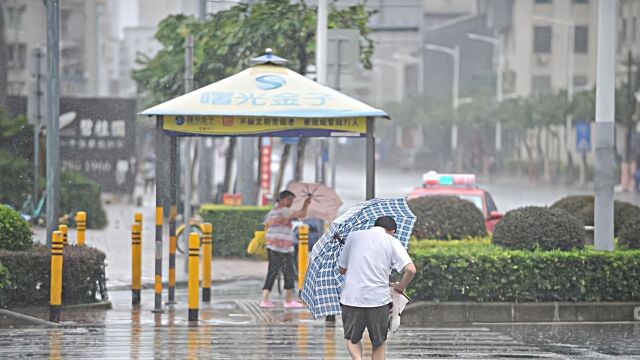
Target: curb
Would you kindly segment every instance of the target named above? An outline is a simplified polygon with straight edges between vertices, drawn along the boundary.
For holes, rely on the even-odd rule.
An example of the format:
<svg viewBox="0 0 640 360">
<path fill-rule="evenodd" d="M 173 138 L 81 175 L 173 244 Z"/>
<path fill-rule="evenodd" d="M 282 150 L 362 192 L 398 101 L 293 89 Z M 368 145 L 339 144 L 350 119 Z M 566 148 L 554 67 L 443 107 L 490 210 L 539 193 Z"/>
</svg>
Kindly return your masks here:
<svg viewBox="0 0 640 360">
<path fill-rule="evenodd" d="M 112 309 L 112 305 L 111 301 L 108 300 L 95 303 L 76 304 L 68 305 L 63 305 L 61 306 L 61 310 L 70 310 L 93 309 Z"/>
<path fill-rule="evenodd" d="M 224 284 L 237 281 L 256 280 L 264 280 L 264 276 L 238 276 L 240 277 L 235 277 L 219 279 L 212 280 L 212 285 L 217 284 Z M 116 285 L 111 287 L 107 287 L 107 291 L 120 291 L 131 290 L 131 285 Z M 147 283 L 141 283 L 141 289 L 143 290 L 154 289 L 154 283 L 149 282 Z M 176 281 L 176 288 L 187 288 L 189 282 L 185 281 Z M 163 281 L 163 289 L 168 288 L 168 283 Z"/>
<path fill-rule="evenodd" d="M 7 321 L 11 323 L 16 323 L 21 325 L 36 326 L 61 327 L 60 324 L 48 321 L 28 315 L 12 311 L 5 309 L 0 309 L 0 324 L 1 324 Z M 4 328 L 1 325 L 0 328 Z"/>
<path fill-rule="evenodd" d="M 402 323 L 408 325 L 423 325 L 437 323 L 503 323 L 526 322 L 602 322 L 633 321 L 640 322 L 640 302 L 562 302 L 498 303 L 446 302 L 431 302 L 419 301 L 407 306 L 402 314 Z"/>
</svg>

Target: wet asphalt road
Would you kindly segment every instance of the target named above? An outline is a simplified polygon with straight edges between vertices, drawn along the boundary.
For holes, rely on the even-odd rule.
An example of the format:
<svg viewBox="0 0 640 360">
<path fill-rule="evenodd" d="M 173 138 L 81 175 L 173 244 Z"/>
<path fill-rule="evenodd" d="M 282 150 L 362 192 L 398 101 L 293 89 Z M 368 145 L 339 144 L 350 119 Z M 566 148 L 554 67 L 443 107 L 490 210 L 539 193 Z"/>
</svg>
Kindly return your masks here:
<svg viewBox="0 0 640 360">
<path fill-rule="evenodd" d="M 246 280 L 214 285 L 212 303 L 200 304 L 200 320 L 196 327 L 187 321 L 186 290 L 177 289 L 178 304 L 172 307 L 164 306 L 164 314 L 156 315 L 151 312 L 153 295 L 152 291 L 142 291 L 142 308 L 131 308 L 129 291 L 111 291 L 110 296 L 113 306 L 112 310 L 62 311 L 63 328 L 0 329 L 0 358 L 109 358 L 114 359 L 183 358 L 250 359 L 347 359 L 340 319 L 333 325 L 322 320 L 313 320 L 306 309 L 284 310 L 278 293 L 272 295 L 276 308 L 267 310 L 257 307 L 261 283 L 257 280 Z M 401 327 L 400 332 L 389 338 L 387 354 L 389 359 L 587 359 L 640 359 L 640 323 L 580 325 L 518 324 L 514 325 L 470 324 L 459 325 L 427 324 L 419 328 Z M 46 317 L 46 311 L 31 310 L 30 314 Z M 371 344 L 365 340 L 365 354 L 371 354 Z"/>
</svg>

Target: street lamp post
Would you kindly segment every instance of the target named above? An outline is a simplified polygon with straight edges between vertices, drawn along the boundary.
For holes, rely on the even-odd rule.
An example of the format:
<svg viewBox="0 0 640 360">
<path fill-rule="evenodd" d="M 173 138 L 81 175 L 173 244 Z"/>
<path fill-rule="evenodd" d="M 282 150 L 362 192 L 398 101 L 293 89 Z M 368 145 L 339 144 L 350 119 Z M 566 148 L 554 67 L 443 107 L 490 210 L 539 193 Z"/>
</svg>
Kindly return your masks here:
<svg viewBox="0 0 640 360">
<path fill-rule="evenodd" d="M 503 78 L 504 56 L 503 41 L 502 37 L 492 37 L 484 35 L 472 33 L 468 33 L 467 35 L 470 39 L 485 42 L 491 44 L 494 50 L 494 58 L 497 58 L 496 81 L 496 99 L 498 103 L 501 103 L 503 99 Z M 501 150 L 501 121 L 496 121 L 495 140 L 495 148 L 497 151 Z"/>
<path fill-rule="evenodd" d="M 504 60 L 503 41 L 501 37 L 494 37 L 478 34 L 472 33 L 468 33 L 467 35 L 469 39 L 480 41 L 487 43 L 493 46 L 494 52 L 494 58 L 497 58 L 496 81 L 496 100 L 501 103 L 503 99 L 503 72 Z"/>
<path fill-rule="evenodd" d="M 596 158 L 595 181 L 594 232 L 594 245 L 596 250 L 614 251 L 614 198 L 613 189 L 615 181 L 614 175 L 615 153 L 614 139 L 615 125 L 615 70 L 616 18 L 617 12 L 615 1 L 599 1 L 598 18 L 599 22 L 598 33 L 596 98 Z"/>
<path fill-rule="evenodd" d="M 455 115 L 457 113 L 459 102 L 459 84 L 460 62 L 460 51 L 459 44 L 453 47 L 449 47 L 427 43 L 425 45 L 425 49 L 438 52 L 443 53 L 452 57 L 453 64 L 452 77 L 452 107 Z M 453 150 L 457 150 L 457 138 L 458 133 L 457 124 L 452 124 L 451 141 L 451 146 Z"/>
</svg>

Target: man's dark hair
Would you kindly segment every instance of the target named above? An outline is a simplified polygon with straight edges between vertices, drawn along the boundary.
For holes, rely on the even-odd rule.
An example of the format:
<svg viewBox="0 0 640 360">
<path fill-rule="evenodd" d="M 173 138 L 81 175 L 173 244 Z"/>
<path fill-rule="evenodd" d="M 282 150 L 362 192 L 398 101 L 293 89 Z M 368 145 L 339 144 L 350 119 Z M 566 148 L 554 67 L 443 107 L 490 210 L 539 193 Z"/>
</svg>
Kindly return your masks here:
<svg viewBox="0 0 640 360">
<path fill-rule="evenodd" d="M 278 200 L 281 200 L 285 198 L 290 196 L 295 198 L 296 197 L 294 193 L 288 190 L 284 190 L 279 193 Z"/>
<path fill-rule="evenodd" d="M 383 217 L 378 217 L 375 222 L 374 226 L 378 226 L 384 228 L 384 229 L 389 231 L 393 231 L 397 230 L 397 225 L 393 217 L 389 216 L 381 216 Z"/>
</svg>

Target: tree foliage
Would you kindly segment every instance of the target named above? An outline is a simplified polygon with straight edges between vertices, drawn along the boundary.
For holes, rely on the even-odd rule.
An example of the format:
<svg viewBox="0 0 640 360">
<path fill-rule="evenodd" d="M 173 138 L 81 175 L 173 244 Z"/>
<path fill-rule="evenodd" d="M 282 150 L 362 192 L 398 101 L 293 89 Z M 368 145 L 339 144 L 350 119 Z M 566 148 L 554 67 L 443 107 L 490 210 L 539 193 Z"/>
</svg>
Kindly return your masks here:
<svg viewBox="0 0 640 360">
<path fill-rule="evenodd" d="M 266 48 L 272 48 L 274 53 L 287 58 L 290 67 L 300 73 L 305 75 L 308 65 L 315 62 L 316 9 L 307 5 L 304 1 L 294 2 L 287 0 L 263 0 L 252 4 L 239 4 L 227 10 L 211 14 L 202 22 L 193 16 L 177 15 L 169 16 L 161 22 L 155 36 L 163 48 L 155 57 L 137 60 L 142 66 L 141 70 L 134 71 L 133 76 L 139 87 L 139 91 L 148 96 L 147 101 L 151 103 L 158 103 L 183 94 L 184 54 L 184 47 L 187 36 L 192 35 L 194 39 L 194 87 L 198 88 L 232 75 L 247 67 L 251 58 L 263 54 Z M 368 20 L 374 14 L 361 5 L 338 9 L 331 7 L 328 17 L 328 28 L 358 29 L 361 36 L 361 62 L 365 68 L 371 67 L 370 58 L 373 51 L 373 41 L 368 36 L 370 31 L 367 27 Z"/>
</svg>

